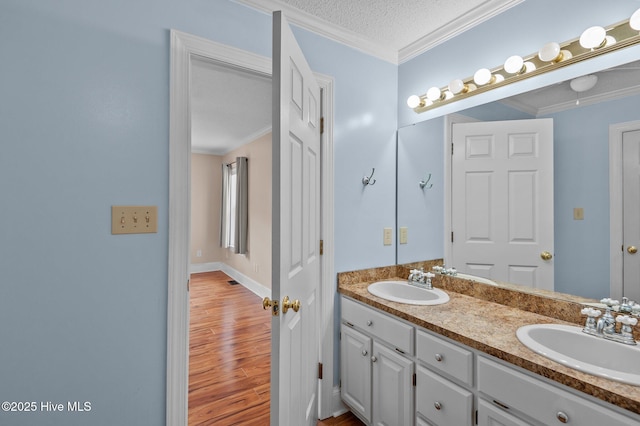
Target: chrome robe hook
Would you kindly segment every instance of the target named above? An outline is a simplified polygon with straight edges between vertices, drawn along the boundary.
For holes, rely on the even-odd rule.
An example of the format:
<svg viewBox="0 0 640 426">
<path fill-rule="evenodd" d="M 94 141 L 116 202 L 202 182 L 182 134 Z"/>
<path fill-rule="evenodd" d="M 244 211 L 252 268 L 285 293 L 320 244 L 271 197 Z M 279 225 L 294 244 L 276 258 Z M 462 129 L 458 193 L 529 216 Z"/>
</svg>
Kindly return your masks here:
<svg viewBox="0 0 640 426">
<path fill-rule="evenodd" d="M 368 176 L 364 176 L 362 179 L 363 186 L 364 185 L 374 185 L 376 182 L 376 180 L 372 178 L 375 172 L 375 168 L 372 168 L 372 173 Z"/>
</svg>

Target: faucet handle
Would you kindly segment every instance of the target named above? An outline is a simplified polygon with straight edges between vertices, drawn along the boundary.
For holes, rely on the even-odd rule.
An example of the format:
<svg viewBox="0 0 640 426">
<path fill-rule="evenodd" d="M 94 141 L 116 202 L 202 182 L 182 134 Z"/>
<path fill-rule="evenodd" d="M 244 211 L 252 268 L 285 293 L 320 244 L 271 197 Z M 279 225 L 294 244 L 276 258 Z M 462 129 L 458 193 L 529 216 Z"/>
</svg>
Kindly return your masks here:
<svg viewBox="0 0 640 426">
<path fill-rule="evenodd" d="M 638 323 L 638 319 L 637 318 L 633 318 L 627 315 L 620 315 L 616 317 L 616 322 L 618 322 L 624 325 L 627 325 L 634 326 Z"/>
<path fill-rule="evenodd" d="M 435 274 L 431 272 L 427 272 L 424 274 L 427 279 L 430 279 L 435 277 Z"/>
<path fill-rule="evenodd" d="M 620 301 L 609 298 L 604 298 L 600 300 L 600 302 L 606 305 L 610 308 L 619 305 L 619 302 Z"/>
<path fill-rule="evenodd" d="M 586 307 L 581 310 L 581 315 L 586 315 L 591 318 L 595 318 L 599 317 L 602 313 L 602 311 L 590 307 Z"/>
</svg>

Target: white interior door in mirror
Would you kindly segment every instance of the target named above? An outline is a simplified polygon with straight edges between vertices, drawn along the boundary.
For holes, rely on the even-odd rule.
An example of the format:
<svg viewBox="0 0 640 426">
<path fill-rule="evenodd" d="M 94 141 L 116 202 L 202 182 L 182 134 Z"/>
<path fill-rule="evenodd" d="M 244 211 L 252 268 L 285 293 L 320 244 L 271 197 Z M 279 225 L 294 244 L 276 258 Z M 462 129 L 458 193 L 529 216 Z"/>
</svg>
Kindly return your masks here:
<svg viewBox="0 0 640 426">
<path fill-rule="evenodd" d="M 622 140 L 623 160 L 623 239 L 624 243 L 623 262 L 623 295 L 635 301 L 640 301 L 640 253 L 637 252 L 640 248 L 640 180 L 640 130 L 624 132 Z"/>
<path fill-rule="evenodd" d="M 553 258 L 543 259 L 543 253 L 554 254 L 553 205 L 553 119 L 537 119 L 453 124 L 452 185 L 452 215 L 451 220 L 453 236 L 451 265 L 460 271 L 500 281 L 519 283 L 530 287 L 554 290 Z"/>
<path fill-rule="evenodd" d="M 274 86 L 273 109 L 273 184 L 272 297 L 281 303 L 280 315 L 272 318 L 272 345 L 271 424 L 282 426 L 311 426 L 317 423 L 319 340 L 318 330 L 320 267 L 319 243 L 320 231 L 320 88 L 282 12 L 273 12 L 273 82 Z M 284 297 L 301 302 L 298 309 L 285 309 Z"/>
</svg>

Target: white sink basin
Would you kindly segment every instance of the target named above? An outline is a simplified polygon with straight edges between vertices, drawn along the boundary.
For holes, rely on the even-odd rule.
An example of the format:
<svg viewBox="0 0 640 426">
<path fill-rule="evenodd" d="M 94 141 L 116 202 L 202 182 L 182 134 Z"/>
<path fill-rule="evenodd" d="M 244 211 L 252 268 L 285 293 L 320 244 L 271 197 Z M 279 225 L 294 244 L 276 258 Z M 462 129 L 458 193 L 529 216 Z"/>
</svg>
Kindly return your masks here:
<svg viewBox="0 0 640 426">
<path fill-rule="evenodd" d="M 631 385 L 640 386 L 640 347 L 622 344 L 583 333 L 580 327 L 575 326 L 544 324 L 521 326 L 516 333 L 519 340 L 530 349 L 554 361 L 583 372 Z"/>
<path fill-rule="evenodd" d="M 454 277 L 470 280 L 481 283 L 489 285 L 497 286 L 496 282 L 489 279 L 472 275 L 461 273 L 457 273 Z"/>
<path fill-rule="evenodd" d="M 379 281 L 368 286 L 369 293 L 381 298 L 391 301 L 408 304 L 417 305 L 434 305 L 443 304 L 449 301 L 449 296 L 443 291 L 436 288 L 429 290 L 412 285 L 410 285 L 405 281 Z"/>
</svg>

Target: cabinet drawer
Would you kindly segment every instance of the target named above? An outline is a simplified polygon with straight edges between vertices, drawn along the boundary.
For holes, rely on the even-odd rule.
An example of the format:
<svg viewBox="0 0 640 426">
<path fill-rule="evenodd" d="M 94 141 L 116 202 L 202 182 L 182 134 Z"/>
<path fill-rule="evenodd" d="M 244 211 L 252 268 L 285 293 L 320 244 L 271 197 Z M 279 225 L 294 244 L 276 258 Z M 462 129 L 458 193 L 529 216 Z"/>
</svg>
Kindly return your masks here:
<svg viewBox="0 0 640 426">
<path fill-rule="evenodd" d="M 433 372 L 419 365 L 417 369 L 416 388 L 416 409 L 419 414 L 433 424 L 444 426 L 452 425 L 459 426 L 471 426 L 473 422 L 473 394 L 461 387 L 445 379 Z"/>
<path fill-rule="evenodd" d="M 492 361 L 483 357 L 478 358 L 478 390 L 506 407 L 517 410 L 546 425 L 560 425 L 564 423 L 575 425 L 605 425 L 609 426 L 638 425 L 640 420 L 640 416 L 630 413 L 634 418 L 627 417 L 605 407 L 582 398 L 576 395 Z M 560 420 L 561 413 L 568 418 L 568 422 Z"/>
<path fill-rule="evenodd" d="M 459 380 L 463 383 L 470 386 L 473 386 L 473 353 L 467 350 L 421 330 L 417 330 L 416 345 L 417 358 L 424 363 L 434 368 Z"/>
<path fill-rule="evenodd" d="M 342 320 L 362 329 L 379 339 L 385 341 L 394 347 L 405 353 L 412 355 L 413 353 L 414 330 L 413 326 L 406 324 L 387 315 L 377 311 L 373 308 L 365 306 L 346 298 L 342 298 Z"/>
<path fill-rule="evenodd" d="M 478 426 L 532 426 L 531 424 L 517 418 L 488 402 L 481 399 L 479 399 L 478 408 L 478 420 L 477 422 Z"/>
</svg>

